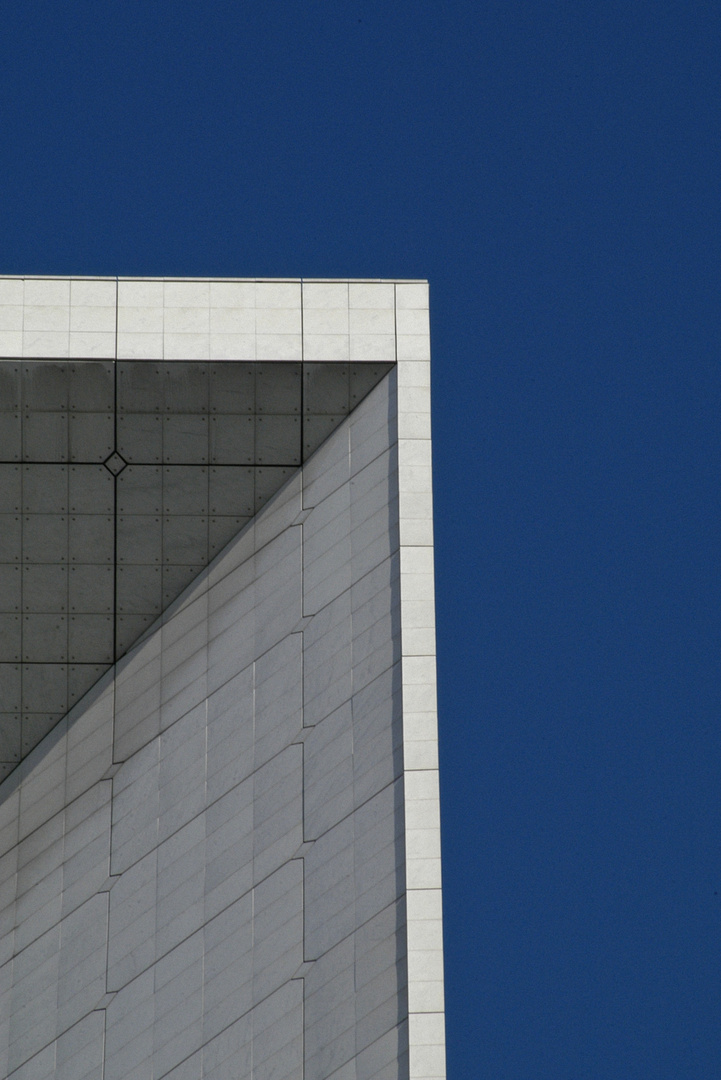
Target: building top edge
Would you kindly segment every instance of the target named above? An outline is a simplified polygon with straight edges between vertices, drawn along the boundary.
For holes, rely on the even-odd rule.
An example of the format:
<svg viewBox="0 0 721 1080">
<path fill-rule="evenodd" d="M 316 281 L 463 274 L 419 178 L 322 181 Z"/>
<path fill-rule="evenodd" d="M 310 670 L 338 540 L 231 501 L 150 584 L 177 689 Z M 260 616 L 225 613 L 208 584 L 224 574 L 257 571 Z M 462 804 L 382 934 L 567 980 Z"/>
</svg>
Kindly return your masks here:
<svg viewBox="0 0 721 1080">
<path fill-rule="evenodd" d="M 238 282 L 245 283 L 262 282 L 285 283 L 371 283 L 394 284 L 427 284 L 429 279 L 371 278 L 290 277 L 269 278 L 265 277 L 216 277 L 172 276 L 168 277 L 152 276 L 76 275 L 26 274 L 0 274 L 0 280 L 49 280 L 72 281 L 150 281 L 173 282 Z"/>
</svg>

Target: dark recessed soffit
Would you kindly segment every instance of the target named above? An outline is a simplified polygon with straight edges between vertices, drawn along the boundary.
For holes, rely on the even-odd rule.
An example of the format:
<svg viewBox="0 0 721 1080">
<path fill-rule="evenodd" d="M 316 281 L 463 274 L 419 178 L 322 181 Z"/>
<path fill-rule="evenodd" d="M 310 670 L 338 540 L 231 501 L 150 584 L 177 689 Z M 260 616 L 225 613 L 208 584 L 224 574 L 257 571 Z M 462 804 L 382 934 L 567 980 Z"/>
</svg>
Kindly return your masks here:
<svg viewBox="0 0 721 1080">
<path fill-rule="evenodd" d="M 391 364 L 258 362 L 48 361 L 0 360 L 0 776 L 7 774 L 244 526 L 391 368 Z"/>
</svg>

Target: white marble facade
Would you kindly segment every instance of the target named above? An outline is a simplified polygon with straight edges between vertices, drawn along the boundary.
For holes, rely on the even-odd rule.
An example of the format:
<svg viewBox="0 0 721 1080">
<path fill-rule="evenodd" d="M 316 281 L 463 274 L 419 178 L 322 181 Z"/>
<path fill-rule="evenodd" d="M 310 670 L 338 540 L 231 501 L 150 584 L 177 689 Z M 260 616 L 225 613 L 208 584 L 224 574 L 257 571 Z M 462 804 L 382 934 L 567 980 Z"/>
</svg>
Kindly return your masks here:
<svg viewBox="0 0 721 1080">
<path fill-rule="evenodd" d="M 19 1080 L 372 1080 L 440 1080 L 445 1076 L 433 579 L 427 286 L 420 282 L 262 282 L 17 279 L 0 279 L 0 353 L 5 356 L 397 361 L 395 368 L 155 624 L 0 785 L 0 1074 Z"/>
</svg>

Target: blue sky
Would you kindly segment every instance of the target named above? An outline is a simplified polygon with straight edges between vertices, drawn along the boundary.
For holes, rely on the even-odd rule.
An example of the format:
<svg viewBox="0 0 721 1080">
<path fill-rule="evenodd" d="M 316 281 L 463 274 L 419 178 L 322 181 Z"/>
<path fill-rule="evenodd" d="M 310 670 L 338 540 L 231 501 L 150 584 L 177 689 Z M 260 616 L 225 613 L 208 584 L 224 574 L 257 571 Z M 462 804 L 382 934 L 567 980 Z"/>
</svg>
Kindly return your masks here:
<svg viewBox="0 0 721 1080">
<path fill-rule="evenodd" d="M 699 2 L 369 2 L 92 2 L 40 0 L 7 6 L 0 43 L 0 270 L 5 273 L 238 276 L 427 277 L 431 280 L 439 658 L 449 1069 L 450 1080 L 705 1080 L 721 1074 L 719 1022 L 720 812 L 719 343 L 721 16 L 718 4 Z"/>
</svg>

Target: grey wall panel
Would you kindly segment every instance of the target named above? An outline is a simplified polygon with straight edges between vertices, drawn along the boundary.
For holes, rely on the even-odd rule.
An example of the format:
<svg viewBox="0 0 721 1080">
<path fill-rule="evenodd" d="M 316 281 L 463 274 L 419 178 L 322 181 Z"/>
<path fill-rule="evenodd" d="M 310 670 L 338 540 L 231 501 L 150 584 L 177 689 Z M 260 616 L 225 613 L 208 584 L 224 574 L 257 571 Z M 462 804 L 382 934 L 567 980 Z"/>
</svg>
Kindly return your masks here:
<svg viewBox="0 0 721 1080">
<path fill-rule="evenodd" d="M 239 897 L 249 896 L 253 881 L 253 782 L 249 779 L 242 782 L 209 806 L 206 817 L 205 917 L 208 921 L 223 912 Z"/>
<path fill-rule="evenodd" d="M 178 946 L 187 938 L 202 927 L 204 915 L 205 832 L 205 824 L 202 815 L 198 815 L 161 844 L 158 849 L 156 907 L 156 957 L 162 957 Z"/>
<path fill-rule="evenodd" d="M 216 918 L 209 920 L 204 930 L 205 960 L 204 980 L 205 994 L 203 1025 L 203 1042 L 207 1044 L 241 1018 L 248 1015 L 253 1006 L 253 894 L 249 892 L 225 908 Z"/>
<path fill-rule="evenodd" d="M 90 1013 L 66 1032 L 62 1034 L 55 1044 L 55 1065 L 53 1075 L 56 1080 L 103 1080 L 103 1053 L 104 1013 L 99 1010 Z"/>
<path fill-rule="evenodd" d="M 5 707 L 13 711 L 18 711 L 20 707 L 21 687 L 21 666 L 18 664 L 0 664 L 0 692 L 1 698 Z"/>
<path fill-rule="evenodd" d="M 254 756 L 253 707 L 253 666 L 249 665 L 222 685 L 208 697 L 207 756 L 206 761 L 208 797 L 212 804 L 237 786 L 252 773 Z"/>
<path fill-rule="evenodd" d="M 204 941 L 202 935 L 194 934 L 182 941 L 175 950 L 157 963 L 155 967 L 153 1051 L 153 1075 L 162 1077 L 202 1046 Z"/>
<path fill-rule="evenodd" d="M 315 725 L 304 740 L 304 827 L 306 840 L 316 839 L 350 814 L 354 807 L 353 768 L 354 738 L 351 701 L 348 700 L 323 720 Z"/>
<path fill-rule="evenodd" d="M 157 850 L 153 849 L 150 853 L 136 862 L 114 882 L 110 894 L 107 987 L 108 992 L 116 992 L 128 984 L 150 966 L 155 957 L 156 904 L 157 898 Z"/>
<path fill-rule="evenodd" d="M 309 620 L 304 629 L 304 723 L 308 727 L 319 722 L 332 713 L 352 696 L 352 635 L 350 590 L 346 589 L 341 595 L 331 601 Z"/>
<path fill-rule="evenodd" d="M 313 508 L 304 524 L 304 615 L 315 614 L 351 586 L 350 485 L 344 484 Z"/>
<path fill-rule="evenodd" d="M 108 894 L 98 893 L 63 919 L 61 925 L 61 941 L 58 971 L 58 996 L 57 1035 L 61 1034 L 90 1013 L 105 995 Z"/>
<path fill-rule="evenodd" d="M 355 941 L 349 936 L 333 948 L 325 952 L 313 965 L 305 979 L 306 1063 L 308 1074 L 329 1077 L 354 1059 L 356 1042 L 355 1019 Z"/>
<path fill-rule="evenodd" d="M 114 751 L 116 760 L 121 761 L 127 760 L 139 749 L 153 739 L 160 729 L 160 639 L 159 634 L 146 644 L 146 648 L 130 655 L 116 665 L 114 684 L 115 697 L 114 710 Z"/>
<path fill-rule="evenodd" d="M 0 464 L 0 513 L 19 513 L 22 508 L 22 478 L 21 465 Z"/>
</svg>

